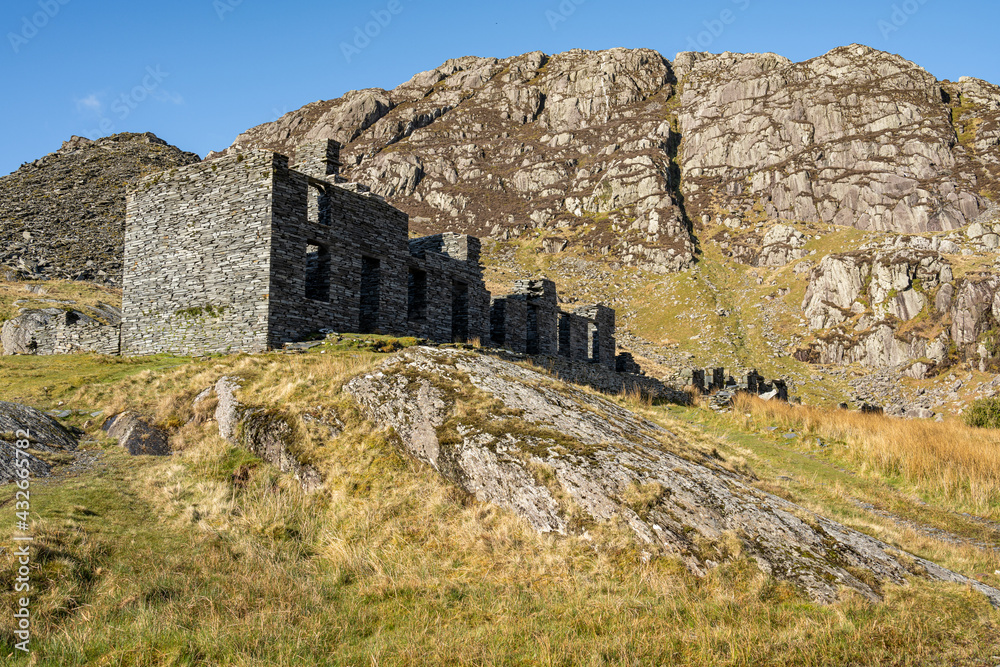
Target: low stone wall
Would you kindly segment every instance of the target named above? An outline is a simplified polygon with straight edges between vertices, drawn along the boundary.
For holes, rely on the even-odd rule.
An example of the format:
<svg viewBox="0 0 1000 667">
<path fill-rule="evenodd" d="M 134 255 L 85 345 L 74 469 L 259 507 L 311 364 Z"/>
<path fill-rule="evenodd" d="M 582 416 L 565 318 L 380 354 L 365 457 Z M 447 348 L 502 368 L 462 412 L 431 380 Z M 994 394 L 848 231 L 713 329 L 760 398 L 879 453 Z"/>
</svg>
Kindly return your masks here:
<svg viewBox="0 0 1000 667">
<path fill-rule="evenodd" d="M 68 311 L 57 308 L 49 308 L 40 310 L 25 310 L 17 317 L 4 323 L 0 335 L 0 344 L 5 355 L 21 354 L 30 355 L 50 355 L 83 352 L 112 355 L 120 354 L 120 324 L 104 324 L 78 311 Z"/>
<path fill-rule="evenodd" d="M 641 374 L 617 372 L 602 364 L 597 363 L 577 362 L 561 357 L 519 354 L 505 350 L 491 349 L 487 353 L 512 362 L 529 361 L 546 370 L 563 381 L 588 386 L 604 393 L 613 394 L 638 392 L 646 396 L 682 404 L 690 403 L 690 395 L 658 380 Z"/>
<path fill-rule="evenodd" d="M 755 370 L 751 370 L 745 373 L 733 370 L 733 374 L 728 374 L 725 368 L 691 368 L 682 370 L 677 378 L 681 385 L 686 387 L 690 386 L 702 393 L 711 393 L 722 390 L 734 390 L 763 396 L 769 399 L 774 398 L 784 401 L 788 401 L 788 383 L 781 378 L 770 380 L 766 379 Z"/>
</svg>

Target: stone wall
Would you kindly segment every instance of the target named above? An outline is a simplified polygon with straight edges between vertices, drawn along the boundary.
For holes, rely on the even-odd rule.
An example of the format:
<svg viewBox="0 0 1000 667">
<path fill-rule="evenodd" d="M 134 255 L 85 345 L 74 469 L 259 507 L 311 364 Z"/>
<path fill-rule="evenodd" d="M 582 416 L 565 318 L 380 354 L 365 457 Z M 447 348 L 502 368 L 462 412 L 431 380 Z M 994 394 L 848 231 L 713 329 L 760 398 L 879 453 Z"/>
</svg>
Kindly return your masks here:
<svg viewBox="0 0 1000 667">
<path fill-rule="evenodd" d="M 120 350 L 120 320 L 109 324 L 94 319 L 79 311 L 56 308 L 37 309 L 25 309 L 15 318 L 4 323 L 0 336 L 3 355 L 19 354 L 40 355 L 69 354 L 79 352 L 90 352 L 99 354 L 118 355 Z"/>
<path fill-rule="evenodd" d="M 127 199 L 127 225 L 124 248 L 122 352 L 129 355 L 168 352 L 183 354 L 222 353 L 233 350 L 258 352 L 268 348 L 269 282 L 272 207 L 275 173 L 282 165 L 272 152 L 252 151 L 145 177 L 130 189 Z"/>
<path fill-rule="evenodd" d="M 493 297 L 490 303 L 491 315 L 490 320 L 491 342 L 493 346 L 510 350 L 517 353 L 525 353 L 527 344 L 527 313 L 525 301 L 503 297 Z"/>
<path fill-rule="evenodd" d="M 589 321 L 593 326 L 589 329 L 587 340 L 588 355 L 591 361 L 598 363 L 614 370 L 616 367 L 615 310 L 602 305 L 579 307 L 575 312 Z"/>
<path fill-rule="evenodd" d="M 289 168 L 284 156 L 277 156 L 275 175 L 271 261 L 269 280 L 270 321 L 269 347 L 277 347 L 322 329 L 346 332 L 401 334 L 407 333 L 408 217 L 376 195 L 354 192 Z M 310 246 L 320 249 L 326 276 L 309 278 L 307 253 Z M 322 196 L 329 215 L 317 217 L 309 214 L 309 203 L 315 196 Z M 312 285 L 322 285 L 326 291 L 319 294 L 314 287 L 307 292 L 307 281 Z"/>
<path fill-rule="evenodd" d="M 549 280 L 518 281 L 509 297 L 492 301 L 483 279 L 478 238 L 451 233 L 408 239 L 408 216 L 365 188 L 339 179 L 339 145 L 329 140 L 298 147 L 294 170 L 286 156 L 255 150 L 152 176 L 141 181 L 129 194 L 124 305 L 123 350 L 130 355 L 165 352 L 192 354 L 238 350 L 253 352 L 276 348 L 322 330 L 418 336 L 439 343 L 478 341 L 503 345 L 516 351 L 597 363 L 615 370 L 614 310 L 597 305 L 568 313 L 560 312 L 555 283 Z M 560 346 L 560 319 L 564 330 Z"/>
<path fill-rule="evenodd" d="M 769 380 L 760 375 L 756 370 L 751 370 L 744 373 L 734 370 L 735 378 L 733 374 L 728 374 L 724 368 L 713 368 L 707 369 L 692 368 L 682 370 L 679 376 L 679 381 L 682 386 L 691 387 L 701 393 L 711 393 L 723 390 L 744 392 L 785 401 L 789 401 L 788 384 L 784 379 L 775 379 Z"/>
<path fill-rule="evenodd" d="M 414 317 L 407 322 L 407 330 L 413 335 L 439 342 L 463 342 L 475 339 L 487 344 L 490 339 L 490 296 L 483 281 L 480 260 L 480 242 L 476 237 L 447 233 L 409 240 L 409 266 L 411 274 L 423 274 L 425 285 L 424 297 L 426 312 L 422 317 Z"/>
<path fill-rule="evenodd" d="M 495 346 L 521 353 L 563 358 L 575 362 L 588 362 L 601 365 L 614 372 L 617 368 L 615 329 L 615 311 L 602 305 L 584 306 L 568 313 L 559 309 L 557 289 L 553 280 L 516 280 L 513 293 L 505 297 L 492 298 L 490 309 L 490 341 Z"/>
<path fill-rule="evenodd" d="M 550 280 L 523 280 L 515 281 L 513 293 L 508 296 L 508 300 L 520 300 L 525 302 L 526 312 L 526 350 L 528 354 L 536 354 L 555 357 L 558 353 L 558 317 L 559 313 L 558 298 L 555 283 Z"/>
</svg>

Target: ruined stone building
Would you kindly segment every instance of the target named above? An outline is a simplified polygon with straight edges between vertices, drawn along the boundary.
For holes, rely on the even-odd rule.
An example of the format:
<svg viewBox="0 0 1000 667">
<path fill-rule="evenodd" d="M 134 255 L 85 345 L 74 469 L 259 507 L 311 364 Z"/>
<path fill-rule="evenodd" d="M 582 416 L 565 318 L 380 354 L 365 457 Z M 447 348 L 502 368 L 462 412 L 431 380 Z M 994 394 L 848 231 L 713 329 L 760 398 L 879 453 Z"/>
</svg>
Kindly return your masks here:
<svg viewBox="0 0 1000 667">
<path fill-rule="evenodd" d="M 299 147 L 293 168 L 287 157 L 267 151 L 251 150 L 145 177 L 128 195 L 121 339 L 122 354 L 256 352 L 277 348 L 318 331 L 409 335 L 444 343 L 474 340 L 519 352 L 564 357 L 616 369 L 615 312 L 603 306 L 580 308 L 571 313 L 561 311 L 553 281 L 519 281 L 511 295 L 493 299 L 484 285 L 478 238 L 450 233 L 409 239 L 408 216 L 365 188 L 339 179 L 339 145 L 331 140 Z"/>
</svg>

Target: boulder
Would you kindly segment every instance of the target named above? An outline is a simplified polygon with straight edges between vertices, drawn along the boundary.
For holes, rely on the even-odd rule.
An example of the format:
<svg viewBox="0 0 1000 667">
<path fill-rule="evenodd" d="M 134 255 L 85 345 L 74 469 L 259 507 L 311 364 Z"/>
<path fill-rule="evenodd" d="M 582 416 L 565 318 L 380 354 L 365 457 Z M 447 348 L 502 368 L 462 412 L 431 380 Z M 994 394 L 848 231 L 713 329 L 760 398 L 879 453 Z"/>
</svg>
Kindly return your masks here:
<svg viewBox="0 0 1000 667">
<path fill-rule="evenodd" d="M 236 395 L 243 381 L 237 377 L 223 377 L 216 383 L 215 390 L 218 400 L 215 416 L 221 436 L 231 443 L 243 447 L 284 472 L 291 473 L 307 493 L 315 491 L 323 486 L 323 478 L 319 471 L 311 465 L 301 462 L 290 449 L 297 433 L 285 416 L 262 408 L 244 406 Z"/>
<path fill-rule="evenodd" d="M 125 412 L 108 418 L 102 426 L 103 430 L 111 437 L 117 440 L 121 446 L 133 456 L 143 455 L 166 456 L 171 453 L 167 433 L 150 425 L 134 412 Z"/>
</svg>

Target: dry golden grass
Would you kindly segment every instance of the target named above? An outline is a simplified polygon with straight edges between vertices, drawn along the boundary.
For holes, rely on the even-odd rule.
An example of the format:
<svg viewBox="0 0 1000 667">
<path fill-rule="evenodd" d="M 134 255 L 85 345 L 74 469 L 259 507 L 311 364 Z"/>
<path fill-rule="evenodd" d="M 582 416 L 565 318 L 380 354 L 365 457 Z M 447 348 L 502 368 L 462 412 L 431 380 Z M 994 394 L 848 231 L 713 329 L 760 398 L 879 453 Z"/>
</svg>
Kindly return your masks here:
<svg viewBox="0 0 1000 667">
<path fill-rule="evenodd" d="M 100 302 L 116 306 L 121 304 L 121 289 L 107 288 L 84 282 L 64 280 L 52 280 L 50 281 L 28 281 L 20 282 L 0 281 L 0 322 L 16 316 L 19 308 L 44 308 L 53 306 L 43 300 L 74 301 L 81 305 L 94 305 Z M 20 301 L 28 301 L 28 303 L 18 306 L 13 305 Z"/>
<path fill-rule="evenodd" d="M 621 402 L 629 406 L 637 408 L 648 408 L 652 406 L 654 401 L 654 396 L 650 393 L 643 391 L 641 387 L 634 385 L 630 387 L 623 387 L 618 396 Z"/>
<path fill-rule="evenodd" d="M 759 429 L 769 425 L 842 443 L 844 456 L 858 464 L 862 472 L 870 471 L 883 477 L 904 479 L 932 495 L 938 495 L 988 516 L 995 516 L 1000 502 L 1000 433 L 990 429 L 975 429 L 953 420 L 941 422 L 899 419 L 844 410 L 825 410 L 773 401 L 765 402 L 747 395 L 739 395 L 734 414 L 743 429 Z"/>
<path fill-rule="evenodd" d="M 110 445 L 103 450 L 106 467 L 44 491 L 34 506 L 38 542 L 35 650 L 42 664 L 525 664 L 683 664 L 687 665 L 896 664 L 979 664 L 1000 649 L 995 618 L 982 597 L 961 587 L 917 582 L 907 587 L 886 587 L 886 602 L 875 606 L 849 593 L 830 608 L 809 603 L 789 585 L 763 574 L 731 535 L 721 542 L 731 560 L 698 580 L 671 557 L 644 559 L 640 548 L 614 522 L 598 526 L 587 536 L 541 535 L 511 512 L 475 500 L 428 468 L 398 453 L 391 433 L 372 428 L 340 389 L 347 378 L 372 368 L 376 354 L 238 356 L 205 360 L 79 387 L 67 400 L 109 410 L 129 407 L 170 425 L 178 453 L 168 459 L 132 458 Z M 292 479 L 219 438 L 211 398 L 191 408 L 192 398 L 224 374 L 245 377 L 241 400 L 293 415 L 335 412 L 344 425 L 339 437 L 303 425 L 301 443 L 328 478 L 325 490 L 306 496 Z M 628 490 L 637 512 L 650 505 L 663 490 L 651 483 Z M 663 409 L 634 394 L 617 400 L 649 416 Z M 694 428 L 676 424 L 678 436 L 711 448 L 713 442 Z M 0 614 L 0 643 L 9 643 L 12 627 L 10 614 Z M 0 558 L 0 572 L 9 579 L 13 560 Z"/>
</svg>

